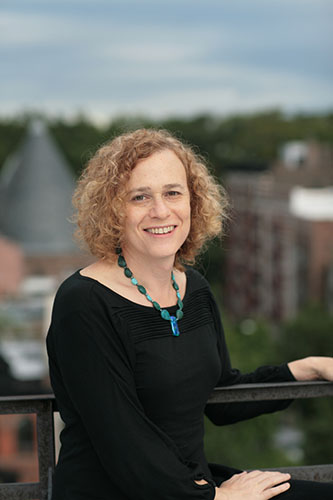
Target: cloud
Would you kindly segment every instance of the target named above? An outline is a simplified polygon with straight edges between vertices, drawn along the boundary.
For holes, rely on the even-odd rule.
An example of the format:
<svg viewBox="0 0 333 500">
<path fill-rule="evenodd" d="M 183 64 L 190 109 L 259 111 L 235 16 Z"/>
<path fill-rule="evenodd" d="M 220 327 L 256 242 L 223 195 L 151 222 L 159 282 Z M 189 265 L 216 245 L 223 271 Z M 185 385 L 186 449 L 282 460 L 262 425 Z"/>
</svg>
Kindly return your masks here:
<svg viewBox="0 0 333 500">
<path fill-rule="evenodd" d="M 312 109 L 332 106 L 331 90 L 333 69 L 331 60 L 332 44 L 329 13 L 333 8 L 327 0 L 262 0 L 223 2 L 216 0 L 171 0 L 167 3 L 150 0 L 84 0 L 60 0 L 55 3 L 36 0 L 29 1 L 5 0 L 0 9 L 0 49 L 3 71 L 1 98 L 3 112 L 26 107 L 34 107 L 54 113 L 88 110 L 96 115 L 125 111 L 156 114 L 180 111 L 186 114 L 203 110 L 248 110 L 259 106 Z"/>
<path fill-rule="evenodd" d="M 180 46 L 173 42 L 162 42 L 158 41 L 154 45 L 149 41 L 141 43 L 126 43 L 119 46 L 111 45 L 112 46 L 103 47 L 103 49 L 98 51 L 99 60 L 103 58 L 127 65 L 141 66 L 143 64 L 146 66 L 153 64 L 163 65 L 166 63 L 183 63 L 194 58 L 198 58 L 199 55 L 196 47 L 192 46 Z"/>
<path fill-rule="evenodd" d="M 119 87 L 110 88 L 107 84 L 94 95 L 86 96 L 74 85 L 68 95 L 56 95 L 37 100 L 52 115 L 55 109 L 67 116 L 84 110 L 100 120 L 104 117 L 117 114 L 146 114 L 151 116 L 158 117 L 169 114 L 183 114 L 188 115 L 198 112 L 205 111 L 213 113 L 225 113 L 251 111 L 267 108 L 280 107 L 288 111 L 319 109 L 325 109 L 328 102 L 333 106 L 333 101 L 330 86 L 319 82 L 303 79 L 286 74 L 261 72 L 247 67 L 212 68 L 210 76 L 206 78 L 198 74 L 199 67 L 184 68 L 184 75 L 169 74 L 164 86 L 156 85 L 151 73 L 143 75 L 141 80 L 137 79 L 124 90 L 121 86 L 123 79 L 119 79 Z M 191 85 L 183 76 L 192 72 L 193 77 Z M 166 77 L 166 72 L 160 75 L 162 79 Z M 37 88 L 36 95 L 41 93 Z"/>
<path fill-rule="evenodd" d="M 63 16 L 59 17 L 33 13 L 19 13 L 8 11 L 1 11 L 0 24 L 0 42 L 3 49 L 5 47 L 13 49 L 17 49 L 21 47 L 34 46 L 47 43 L 55 45 L 69 40 L 72 36 L 72 30 L 71 25 L 64 20 Z"/>
</svg>

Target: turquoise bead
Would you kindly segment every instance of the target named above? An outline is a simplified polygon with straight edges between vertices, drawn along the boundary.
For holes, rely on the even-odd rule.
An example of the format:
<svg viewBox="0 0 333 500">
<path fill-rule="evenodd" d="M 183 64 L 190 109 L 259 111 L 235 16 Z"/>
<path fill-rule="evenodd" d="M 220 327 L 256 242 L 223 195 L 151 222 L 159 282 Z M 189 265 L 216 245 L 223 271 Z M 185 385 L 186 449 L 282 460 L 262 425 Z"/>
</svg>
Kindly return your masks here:
<svg viewBox="0 0 333 500">
<path fill-rule="evenodd" d="M 165 309 L 164 308 L 161 312 L 161 317 L 166 320 L 170 320 L 170 316 L 169 312 Z"/>
<path fill-rule="evenodd" d="M 161 310 L 161 308 L 159 304 L 155 301 L 152 302 L 155 309 L 159 311 Z"/>
<path fill-rule="evenodd" d="M 176 314 L 177 320 L 178 320 L 182 319 L 184 315 L 183 311 L 179 309 L 180 310 L 177 310 Z"/>
<path fill-rule="evenodd" d="M 133 277 L 131 280 L 132 284 L 134 285 L 138 285 L 138 281 Z"/>
<path fill-rule="evenodd" d="M 137 285 L 137 287 L 140 293 L 143 293 L 141 294 L 146 295 L 146 293 L 147 293 L 145 288 L 141 285 Z"/>
<path fill-rule="evenodd" d="M 118 260 L 118 265 L 121 267 L 125 268 L 127 265 L 125 260 L 123 256 L 121 255 L 119 255 Z"/>
<path fill-rule="evenodd" d="M 183 304 L 181 300 L 179 299 L 178 298 L 177 303 L 179 307 L 179 309 L 182 309 L 183 308 Z"/>
<path fill-rule="evenodd" d="M 150 302 L 153 302 L 153 300 L 150 296 L 150 295 L 147 294 L 146 297 Z"/>
<path fill-rule="evenodd" d="M 124 270 L 124 273 L 126 277 L 131 278 L 133 274 L 131 270 L 130 269 L 126 267 Z"/>
<path fill-rule="evenodd" d="M 179 291 L 177 291 L 176 294 L 179 299 L 181 299 L 181 296 Z"/>
<path fill-rule="evenodd" d="M 175 281 L 174 280 L 172 284 L 174 288 L 177 292 L 179 289 L 179 287 Z"/>
</svg>

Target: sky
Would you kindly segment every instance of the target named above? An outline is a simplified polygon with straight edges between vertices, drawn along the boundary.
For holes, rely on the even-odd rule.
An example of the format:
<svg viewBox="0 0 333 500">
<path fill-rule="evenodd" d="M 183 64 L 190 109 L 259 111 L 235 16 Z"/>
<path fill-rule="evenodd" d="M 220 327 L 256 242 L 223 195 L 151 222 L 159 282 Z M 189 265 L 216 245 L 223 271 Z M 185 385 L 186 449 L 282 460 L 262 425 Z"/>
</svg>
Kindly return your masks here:
<svg viewBox="0 0 333 500">
<path fill-rule="evenodd" d="M 332 35 L 333 5 L 332 0 L 34 0 L 2 0 L 0 4 L 0 45 L 1 71 L 0 116 L 9 116 L 26 111 L 41 111 L 52 116 L 72 117 L 81 112 L 100 122 L 119 115 L 145 115 L 153 118 L 171 116 L 190 116 L 201 113 L 225 115 L 279 108 L 286 113 L 305 112 L 325 112 L 333 109 L 333 39 Z"/>
</svg>

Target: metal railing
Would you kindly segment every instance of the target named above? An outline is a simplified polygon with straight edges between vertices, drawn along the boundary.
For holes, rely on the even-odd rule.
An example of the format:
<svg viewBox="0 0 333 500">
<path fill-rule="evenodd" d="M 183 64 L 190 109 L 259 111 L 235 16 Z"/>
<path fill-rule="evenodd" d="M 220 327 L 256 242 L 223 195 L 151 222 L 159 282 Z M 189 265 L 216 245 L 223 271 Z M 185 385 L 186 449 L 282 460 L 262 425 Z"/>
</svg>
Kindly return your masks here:
<svg viewBox="0 0 333 500">
<path fill-rule="evenodd" d="M 57 409 L 55 400 L 53 395 L 37 395 L 35 396 L 22 396 L 0 397 L 0 414 L 23 414 L 32 413 L 37 415 L 37 440 L 39 475 L 39 482 L 27 483 L 6 483 L 0 484 L 0 500 L 51 500 L 52 484 L 52 476 L 55 464 L 55 454 L 53 414 Z M 328 396 L 333 397 L 333 383 L 324 381 L 314 382 L 270 383 L 262 384 L 249 384 L 215 388 L 207 404 L 228 403 L 232 402 L 289 399 L 315 398 Z M 333 464 L 296 467 L 273 469 L 292 472 L 293 478 L 321 481 L 333 481 Z"/>
<path fill-rule="evenodd" d="M 0 397 L 0 414 L 36 414 L 38 463 L 39 477 L 39 482 L 27 483 L 4 483 L 0 484 L 0 500 L 51 500 L 52 476 L 55 464 L 54 423 L 53 414 L 56 409 L 56 404 L 54 395 L 37 395 L 35 396 L 16 396 Z"/>
</svg>

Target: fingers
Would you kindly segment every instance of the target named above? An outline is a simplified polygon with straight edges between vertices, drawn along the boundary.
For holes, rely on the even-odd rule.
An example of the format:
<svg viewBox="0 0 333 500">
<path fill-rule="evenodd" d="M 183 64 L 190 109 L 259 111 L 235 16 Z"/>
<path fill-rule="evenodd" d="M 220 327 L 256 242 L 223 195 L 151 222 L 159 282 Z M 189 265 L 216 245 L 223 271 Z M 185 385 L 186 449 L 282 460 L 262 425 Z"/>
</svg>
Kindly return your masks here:
<svg viewBox="0 0 333 500">
<path fill-rule="evenodd" d="M 265 500 L 268 499 L 272 498 L 286 491 L 290 488 L 290 483 L 286 482 L 279 485 L 264 491 L 265 496 Z"/>
<path fill-rule="evenodd" d="M 199 485 L 209 484 L 208 483 L 206 480 L 202 479 L 200 480 L 194 480 L 195 483 Z"/>
<path fill-rule="evenodd" d="M 290 488 L 290 483 L 287 482 L 291 477 L 289 473 L 283 473 L 276 471 L 253 471 L 253 479 L 255 480 L 262 493 L 264 500 L 269 499 L 282 493 L 286 491 Z"/>
<path fill-rule="evenodd" d="M 282 473 L 278 471 L 267 471 L 255 470 L 248 473 L 248 478 L 250 479 L 251 478 L 255 479 L 258 484 L 267 483 L 268 485 L 270 482 L 273 486 L 273 484 L 278 484 L 285 481 L 289 480 L 291 476 L 290 475 L 289 473 Z"/>
<path fill-rule="evenodd" d="M 261 473 L 257 479 L 258 483 L 263 485 L 267 484 L 272 486 L 286 481 L 290 479 L 290 477 L 291 477 L 289 473 L 283 473 L 276 471 L 261 471 Z"/>
</svg>

